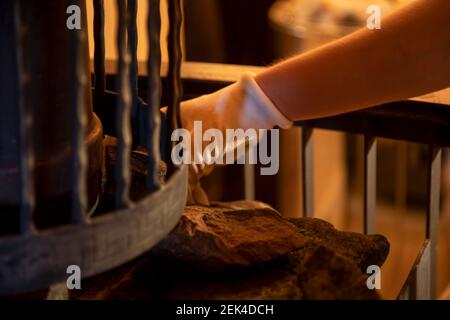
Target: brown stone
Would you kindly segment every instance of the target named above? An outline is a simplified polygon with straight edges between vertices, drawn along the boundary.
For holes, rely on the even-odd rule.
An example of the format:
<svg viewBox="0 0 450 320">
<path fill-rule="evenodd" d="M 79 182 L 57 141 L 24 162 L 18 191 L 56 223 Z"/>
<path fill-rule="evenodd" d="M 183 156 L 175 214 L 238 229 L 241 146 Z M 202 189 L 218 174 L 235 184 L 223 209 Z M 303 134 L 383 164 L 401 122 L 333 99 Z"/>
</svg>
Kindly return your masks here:
<svg viewBox="0 0 450 320">
<path fill-rule="evenodd" d="M 366 277 L 353 262 L 323 246 L 309 246 L 293 252 L 287 257 L 279 259 L 260 267 L 216 273 L 186 272 L 179 267 L 162 263 L 155 258 L 142 257 L 118 269 L 84 281 L 82 291 L 72 294 L 72 299 L 106 299 L 110 300 L 123 299 L 135 299 L 222 300 L 307 300 L 325 299 L 329 300 L 344 299 L 379 299 L 377 291 L 368 290 L 366 284 Z"/>
<path fill-rule="evenodd" d="M 310 238 L 316 245 L 322 245 L 339 254 L 349 259 L 357 264 L 361 271 L 366 272 L 368 266 L 373 265 L 381 266 L 386 259 L 389 252 L 390 245 L 386 238 L 381 235 L 367 235 L 351 232 L 344 232 L 336 230 L 333 225 L 320 219 L 306 218 L 294 219 L 292 218 L 288 220 L 297 227 L 300 234 L 304 237 Z"/>
<path fill-rule="evenodd" d="M 171 285 L 166 297 L 170 299 L 191 300 L 213 299 L 224 300 L 279 300 L 352 300 L 361 299 L 368 300 L 379 299 L 377 292 L 367 288 L 366 277 L 354 263 L 325 247 L 321 246 L 312 246 L 292 253 L 287 258 L 258 268 L 253 268 L 238 272 L 228 272 L 216 274 L 196 274 L 189 277 L 181 277 Z"/>
<path fill-rule="evenodd" d="M 222 299 L 300 300 L 331 299 L 379 299 L 378 292 L 367 289 L 365 268 L 371 264 L 382 265 L 389 251 L 389 244 L 383 236 L 369 236 L 336 230 L 330 223 L 317 219 L 284 219 L 268 205 L 258 202 L 241 201 L 229 203 L 219 203 L 212 207 L 188 207 L 183 218 L 173 232 L 149 254 L 134 261 L 125 266 L 84 282 L 82 294 L 71 298 L 82 299 Z"/>
<path fill-rule="evenodd" d="M 178 281 L 173 283 L 170 289 L 167 293 L 166 298 L 178 300 L 300 300 L 304 298 L 302 290 L 298 284 L 298 277 L 296 273 L 280 265 L 274 266 L 265 265 L 267 266 L 257 268 L 253 268 L 241 271 L 226 272 L 218 274 L 198 274 L 183 278 L 179 278 Z"/>
<path fill-rule="evenodd" d="M 378 293 L 374 290 L 369 290 L 366 283 L 367 277 L 353 261 L 339 254 L 326 246 L 313 244 L 290 254 L 288 265 L 291 270 L 295 270 L 298 277 L 298 284 L 299 288 L 303 294 L 303 299 L 308 300 L 368 300 L 379 299 Z"/>
<path fill-rule="evenodd" d="M 175 260 L 196 268 L 210 272 L 259 264 L 287 254 L 303 245 L 307 241 L 300 234 L 295 226 L 283 219 L 278 212 L 264 204 L 256 202 L 238 202 L 225 205 L 218 205 L 209 207 L 193 206 L 187 207 L 184 215 L 176 227 L 152 252 L 157 255 Z"/>
</svg>

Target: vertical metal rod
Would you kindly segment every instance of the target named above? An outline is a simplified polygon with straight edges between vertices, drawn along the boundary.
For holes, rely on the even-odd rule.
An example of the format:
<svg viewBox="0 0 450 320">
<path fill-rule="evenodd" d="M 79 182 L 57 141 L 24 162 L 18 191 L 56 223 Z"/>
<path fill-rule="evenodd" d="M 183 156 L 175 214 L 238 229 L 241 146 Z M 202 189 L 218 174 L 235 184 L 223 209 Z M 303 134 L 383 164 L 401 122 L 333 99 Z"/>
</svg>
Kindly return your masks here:
<svg viewBox="0 0 450 320">
<path fill-rule="evenodd" d="M 127 11 L 126 0 L 117 0 L 117 10 L 119 19 L 117 34 L 118 60 L 118 71 L 117 86 L 119 93 L 119 101 L 116 127 L 118 136 L 118 150 L 116 168 L 116 208 L 124 208 L 130 206 L 130 199 L 129 192 L 131 183 L 130 166 L 131 138 L 130 118 L 131 114 L 131 85 L 129 80 L 130 70 L 130 55 L 127 49 Z"/>
<path fill-rule="evenodd" d="M 245 164 L 244 167 L 244 175 L 245 195 L 245 199 L 251 201 L 255 200 L 256 196 L 255 185 L 255 165 L 251 164 Z"/>
<path fill-rule="evenodd" d="M 147 139 L 148 163 L 147 188 L 151 192 L 160 188 L 159 171 L 159 164 L 161 159 L 160 150 L 160 125 L 161 121 L 160 117 L 161 97 L 162 88 L 160 71 L 161 69 L 161 45 L 160 41 L 161 27 L 160 0 L 149 0 L 148 30 L 149 56 L 147 60 L 149 93 L 149 110 L 147 122 L 148 126 L 148 130 L 146 134 L 149 139 Z"/>
<path fill-rule="evenodd" d="M 105 114 L 104 105 L 106 85 L 105 70 L 105 21 L 104 0 L 93 0 L 94 14 L 94 75 L 95 97 L 95 111 L 102 121 L 104 119 Z"/>
<path fill-rule="evenodd" d="M 440 185 L 441 175 L 442 153 L 442 148 L 433 145 L 429 145 L 428 150 L 429 150 L 428 163 L 428 179 L 427 194 L 428 192 L 427 203 L 426 238 L 430 240 L 429 280 L 428 278 L 423 281 L 430 281 L 430 296 L 433 300 L 436 296 L 437 250 L 438 232 L 438 228 L 440 205 Z"/>
<path fill-rule="evenodd" d="M 128 42 L 129 50 L 131 54 L 131 70 L 130 75 L 132 108 L 131 106 L 132 131 L 132 135 L 133 147 L 136 147 L 138 142 L 139 136 L 139 125 L 138 102 L 139 98 L 138 85 L 138 59 L 137 54 L 138 40 L 137 21 L 137 17 L 138 5 L 137 0 L 128 0 Z"/>
<path fill-rule="evenodd" d="M 84 45 L 86 38 L 86 32 L 84 28 L 81 30 L 73 31 L 73 35 L 71 51 L 73 56 L 73 73 L 74 77 L 73 88 L 74 95 L 72 99 L 72 108 L 73 112 L 72 123 L 72 148 L 73 152 L 72 159 L 72 182 L 73 180 L 71 222 L 78 224 L 86 222 L 86 213 L 88 208 L 87 185 L 88 159 L 87 149 L 85 143 L 85 139 L 88 122 L 87 112 L 85 106 L 86 88 L 88 81 L 85 66 L 86 66 Z"/>
<path fill-rule="evenodd" d="M 171 140 L 171 135 L 174 130 L 180 127 L 180 103 L 183 93 L 181 79 L 181 73 L 182 55 L 181 42 L 182 15 L 181 0 L 169 0 L 169 15 L 170 27 L 168 39 L 169 63 L 168 79 L 169 85 L 169 98 L 168 113 L 167 113 L 169 122 L 167 138 L 168 138 L 168 145 L 171 146 L 174 144 Z M 172 173 L 174 169 L 173 165 L 170 165 L 168 169 L 168 174 Z M 168 155 L 168 159 L 171 159 L 170 154 L 172 147 L 168 148 L 167 147 Z"/>
<path fill-rule="evenodd" d="M 408 182 L 407 175 L 407 164 L 408 144 L 404 142 L 396 143 L 396 162 L 395 167 L 396 175 L 395 180 L 396 178 L 395 187 L 395 200 L 396 206 L 399 210 L 403 210 L 406 208 L 407 200 L 407 186 Z"/>
<path fill-rule="evenodd" d="M 398 300 L 431 300 L 430 293 L 431 293 L 430 282 L 430 240 L 426 239 L 419 254 L 416 259 L 406 281 L 403 286 L 398 297 Z"/>
<path fill-rule="evenodd" d="M 375 220 L 376 198 L 376 184 L 377 150 L 377 138 L 369 133 L 364 136 L 364 217 L 363 221 L 364 225 L 364 234 L 373 234 L 375 231 Z"/>
<path fill-rule="evenodd" d="M 314 172 L 313 139 L 313 129 L 310 125 L 306 124 L 302 127 L 302 146 L 301 150 L 302 154 L 302 174 L 303 196 L 303 213 L 304 217 L 313 217 L 314 213 Z"/>
<path fill-rule="evenodd" d="M 23 32 L 21 21 L 21 10 L 19 1 L 14 1 L 15 33 L 16 58 L 17 70 L 17 93 L 19 113 L 20 146 L 19 150 L 20 172 L 20 183 L 21 187 L 20 192 L 20 231 L 22 235 L 31 235 L 34 231 L 33 215 L 35 208 L 35 200 L 34 173 L 35 162 L 33 144 L 33 118 L 31 106 L 29 102 L 28 82 L 26 79 L 23 61 L 23 50 L 22 46 Z"/>
</svg>

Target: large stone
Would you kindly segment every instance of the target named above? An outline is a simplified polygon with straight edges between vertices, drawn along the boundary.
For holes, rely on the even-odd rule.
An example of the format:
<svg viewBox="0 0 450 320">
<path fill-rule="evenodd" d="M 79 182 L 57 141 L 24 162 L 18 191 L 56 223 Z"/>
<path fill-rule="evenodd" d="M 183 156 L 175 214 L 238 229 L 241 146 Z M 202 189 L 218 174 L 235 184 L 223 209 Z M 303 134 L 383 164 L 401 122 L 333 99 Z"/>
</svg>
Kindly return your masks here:
<svg viewBox="0 0 450 320">
<path fill-rule="evenodd" d="M 302 300 L 304 295 L 298 281 L 298 275 L 294 272 L 286 268 L 285 264 L 278 263 L 274 263 L 261 267 L 248 269 L 239 271 L 227 272 L 217 274 L 196 274 L 189 277 L 180 277 L 172 283 L 165 298 L 179 300 Z"/>
<path fill-rule="evenodd" d="M 82 280 L 82 290 L 69 290 L 70 300 L 145 300 L 158 298 L 158 291 L 152 285 L 153 281 L 146 281 L 147 277 L 152 275 L 156 275 L 161 272 L 154 268 L 152 263 L 143 256 L 124 265 L 96 276 Z"/>
<path fill-rule="evenodd" d="M 379 299 L 378 293 L 374 290 L 369 290 L 367 284 L 367 275 L 361 271 L 357 264 L 329 248 L 322 245 L 311 244 L 301 249 L 289 254 L 288 268 L 296 273 L 298 281 L 299 288 L 305 300 L 368 300 Z"/>
<path fill-rule="evenodd" d="M 192 206 L 187 207 L 183 216 L 176 227 L 152 252 L 156 255 L 171 259 L 191 267 L 209 272 L 260 264 L 289 253 L 305 244 L 307 240 L 300 234 L 295 226 L 282 218 L 279 213 L 267 205 L 256 202 L 237 202 L 224 205 L 215 205 L 210 207 Z"/>
<path fill-rule="evenodd" d="M 216 274 L 192 274 L 188 277 L 176 277 L 177 280 L 171 282 L 166 297 L 170 299 L 191 300 L 213 299 L 224 300 L 237 300 L 241 299 L 250 300 L 351 300 L 362 299 L 367 300 L 380 299 L 376 291 L 368 289 L 366 282 L 367 277 L 359 269 L 356 264 L 323 246 L 317 246 L 302 250 L 298 250 L 290 254 L 288 258 L 273 262 L 262 267 L 247 269 L 239 272 L 235 271 Z"/>
<path fill-rule="evenodd" d="M 386 238 L 381 235 L 367 235 L 351 232 L 344 232 L 336 230 L 333 225 L 323 220 L 310 218 L 302 218 L 296 219 L 292 218 L 288 220 L 297 227 L 299 232 L 303 237 L 311 239 L 316 246 L 324 246 L 350 260 L 356 263 L 363 272 L 366 272 L 368 266 L 373 265 L 381 266 L 386 259 L 389 252 L 390 245 Z"/>
<path fill-rule="evenodd" d="M 167 238 L 160 243 L 153 251 L 157 255 L 210 272 L 228 269 L 232 267 L 240 267 L 260 264 L 306 246 L 325 246 L 340 255 L 354 262 L 364 273 L 369 265 L 382 265 L 386 258 L 389 251 L 389 244 L 385 237 L 378 235 L 366 235 L 355 233 L 338 231 L 329 223 L 319 219 L 302 218 L 285 220 L 271 207 L 263 203 L 252 201 L 239 201 L 227 203 L 218 203 L 211 207 L 193 206 L 188 206 L 180 222 Z"/>
<path fill-rule="evenodd" d="M 368 236 L 336 230 L 331 224 L 318 219 L 284 219 L 271 207 L 261 202 L 242 202 L 219 203 L 212 207 L 187 207 L 184 217 L 168 237 L 147 255 L 113 271 L 83 282 L 83 291 L 74 299 L 225 299 L 229 300 L 250 299 L 272 300 L 277 299 L 295 300 L 304 299 L 379 299 L 377 291 L 367 289 L 365 269 L 371 264 L 382 265 L 389 251 L 389 244 L 383 236 Z"/>
<path fill-rule="evenodd" d="M 294 251 L 287 256 L 273 261 L 262 266 L 217 273 L 188 272 L 176 265 L 160 261 L 154 257 L 142 257 L 130 263 L 126 266 L 91 279 L 83 281 L 83 289 L 79 292 L 72 293 L 71 299 L 165 299 L 188 300 L 299 300 L 306 299 L 310 300 L 321 299 L 379 299 L 377 291 L 369 290 L 366 285 L 366 277 L 353 262 L 323 246 L 309 246 L 300 250 Z"/>
</svg>

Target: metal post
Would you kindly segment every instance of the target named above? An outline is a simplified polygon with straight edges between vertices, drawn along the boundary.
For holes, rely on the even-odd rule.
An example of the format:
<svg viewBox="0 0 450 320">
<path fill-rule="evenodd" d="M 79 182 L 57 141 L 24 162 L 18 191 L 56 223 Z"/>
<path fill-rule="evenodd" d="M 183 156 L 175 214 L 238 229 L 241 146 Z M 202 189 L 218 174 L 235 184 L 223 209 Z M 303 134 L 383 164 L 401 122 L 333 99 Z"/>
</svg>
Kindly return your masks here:
<svg viewBox="0 0 450 320">
<path fill-rule="evenodd" d="M 130 70 L 130 55 L 126 45 L 127 33 L 127 13 L 126 0 L 117 0 L 118 15 L 119 19 L 117 37 L 117 44 L 119 56 L 118 59 L 118 84 L 119 100 L 117 120 L 116 124 L 118 137 L 118 150 L 116 168 L 116 207 L 123 208 L 130 206 L 130 197 L 129 193 L 131 182 L 130 167 L 131 135 L 130 120 L 132 103 L 131 99 Z"/>
<path fill-rule="evenodd" d="M 168 79 L 169 85 L 169 94 L 168 117 L 169 122 L 167 138 L 168 138 L 168 146 L 173 146 L 174 143 L 171 140 L 171 135 L 174 130 L 180 127 L 181 123 L 180 116 L 180 103 L 183 93 L 181 78 L 182 51 L 180 42 L 181 38 L 182 18 L 181 0 L 169 0 L 169 15 L 170 27 L 168 39 L 169 63 Z M 168 173 L 171 174 L 175 168 L 171 164 L 168 169 Z M 168 155 L 168 159 L 170 159 L 171 147 L 167 148 Z"/>
<path fill-rule="evenodd" d="M 428 168 L 428 187 L 426 228 L 426 239 L 430 240 L 429 278 L 424 281 L 430 280 L 430 298 L 433 299 L 436 297 L 436 287 L 437 269 L 436 265 L 437 255 L 438 228 L 440 205 L 440 188 L 441 174 L 442 152 L 442 148 L 431 144 L 429 145 Z"/>
<path fill-rule="evenodd" d="M 302 167 L 303 201 L 303 213 L 304 217 L 313 217 L 314 213 L 314 172 L 313 139 L 313 128 L 306 123 L 302 128 Z"/>
<path fill-rule="evenodd" d="M 101 120 L 104 120 L 105 114 L 104 105 L 106 85 L 105 74 L 105 44 L 104 29 L 105 21 L 104 0 L 93 0 L 94 14 L 94 77 L 95 95 L 94 99 L 95 101 L 95 110 L 94 110 Z"/>
<path fill-rule="evenodd" d="M 128 43 L 129 51 L 131 54 L 131 69 L 130 73 L 131 93 L 131 112 L 132 130 L 132 134 L 133 148 L 136 148 L 139 138 L 139 122 L 138 103 L 139 99 L 138 84 L 138 63 L 137 52 L 138 40 L 137 21 L 137 17 L 138 5 L 137 0 L 128 0 L 128 8 L 127 6 L 128 14 Z"/>
<path fill-rule="evenodd" d="M 73 185 L 72 194 L 72 204 L 71 221 L 74 223 L 86 223 L 86 214 L 88 207 L 87 185 L 88 159 L 88 154 L 85 142 L 86 130 L 88 123 L 87 111 L 85 104 L 86 87 L 88 82 L 85 65 L 86 65 L 85 56 L 84 45 L 86 37 L 86 31 L 82 30 L 73 31 L 74 38 L 72 41 L 71 51 L 73 56 L 73 72 L 74 76 L 72 106 L 73 113 L 72 120 L 72 146 L 73 150 L 72 163 L 72 181 Z"/>
<path fill-rule="evenodd" d="M 161 86 L 161 46 L 160 41 L 161 27 L 160 0 L 149 0 L 148 33 L 149 51 L 148 62 L 147 66 L 148 70 L 149 102 L 148 100 L 149 109 L 147 122 L 148 128 L 146 132 L 147 138 L 148 166 L 147 187 L 150 192 L 154 191 L 160 188 L 159 171 L 159 164 L 161 159 L 160 150 L 160 130 L 161 122 L 160 118 L 161 96 L 162 89 Z"/>
<path fill-rule="evenodd" d="M 369 133 L 364 136 L 364 223 L 364 234 L 373 234 L 375 231 L 375 219 L 376 197 L 376 189 L 377 155 L 377 138 Z"/>
<path fill-rule="evenodd" d="M 13 6 L 15 21 L 15 36 L 17 75 L 17 98 L 19 110 L 20 146 L 20 152 L 19 156 L 20 166 L 20 220 L 20 228 L 21 234 L 26 235 L 32 234 L 34 230 L 33 215 L 35 208 L 34 168 L 35 168 L 34 150 L 32 141 L 33 133 L 33 116 L 31 106 L 28 99 L 27 90 L 29 83 L 26 79 L 23 61 L 22 39 L 24 30 L 21 24 L 21 14 L 20 1 L 15 1 Z"/>
</svg>

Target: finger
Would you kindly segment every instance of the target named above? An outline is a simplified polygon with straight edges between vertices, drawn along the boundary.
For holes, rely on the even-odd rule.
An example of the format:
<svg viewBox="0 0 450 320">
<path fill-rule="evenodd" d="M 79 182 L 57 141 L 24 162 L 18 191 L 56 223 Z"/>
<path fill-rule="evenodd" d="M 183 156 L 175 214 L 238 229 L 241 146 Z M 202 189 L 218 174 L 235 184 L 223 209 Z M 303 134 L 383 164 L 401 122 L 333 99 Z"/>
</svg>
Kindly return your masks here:
<svg viewBox="0 0 450 320">
<path fill-rule="evenodd" d="M 209 206 L 210 204 L 208 197 L 206 193 L 199 183 L 193 191 L 193 197 L 196 204 L 204 206 Z"/>
<path fill-rule="evenodd" d="M 209 206 L 210 202 L 206 193 L 203 189 L 200 184 L 195 185 L 197 186 L 189 185 L 188 192 L 187 205 L 196 205 Z"/>
</svg>

